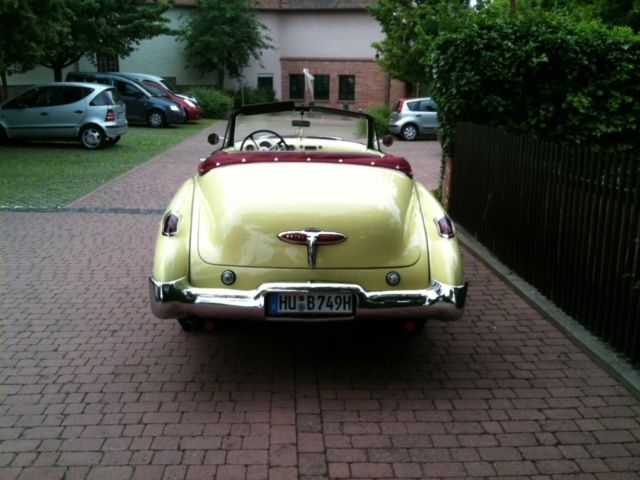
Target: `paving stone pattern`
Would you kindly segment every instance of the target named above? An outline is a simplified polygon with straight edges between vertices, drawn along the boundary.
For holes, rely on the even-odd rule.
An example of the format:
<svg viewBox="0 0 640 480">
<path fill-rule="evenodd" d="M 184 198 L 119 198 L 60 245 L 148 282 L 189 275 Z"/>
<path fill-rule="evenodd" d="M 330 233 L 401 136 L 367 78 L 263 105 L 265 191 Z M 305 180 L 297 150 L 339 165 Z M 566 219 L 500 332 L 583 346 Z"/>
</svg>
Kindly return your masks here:
<svg viewBox="0 0 640 480">
<path fill-rule="evenodd" d="M 471 285 L 466 314 L 457 323 L 430 322 L 420 335 L 410 336 L 383 326 L 335 325 L 223 325 L 214 332 L 183 333 L 176 322 L 156 320 L 148 309 L 147 286 L 158 214 L 107 213 L 109 208 L 162 209 L 179 183 L 193 172 L 198 158 L 211 150 L 200 135 L 75 203 L 73 207 L 100 207 L 102 212 L 0 212 L 0 476 L 1 480 L 238 479 L 408 479 L 429 478 L 625 480 L 640 479 L 640 402 L 471 254 L 464 252 L 465 271 Z M 421 177 L 439 173 L 439 150 L 436 142 L 396 143 L 393 152 L 406 154 Z"/>
</svg>

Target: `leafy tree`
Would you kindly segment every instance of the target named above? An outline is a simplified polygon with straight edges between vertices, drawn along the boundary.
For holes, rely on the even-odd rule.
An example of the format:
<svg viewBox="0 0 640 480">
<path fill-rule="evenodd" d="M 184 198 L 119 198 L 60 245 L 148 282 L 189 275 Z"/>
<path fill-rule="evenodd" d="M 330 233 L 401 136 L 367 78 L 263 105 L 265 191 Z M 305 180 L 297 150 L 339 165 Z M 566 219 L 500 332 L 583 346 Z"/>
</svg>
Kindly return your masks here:
<svg viewBox="0 0 640 480">
<path fill-rule="evenodd" d="M 49 2 L 42 2 L 49 6 L 46 11 L 33 9 L 38 21 L 53 19 L 46 28 L 56 29 L 56 34 L 48 37 L 42 45 L 43 52 L 38 63 L 54 70 L 55 81 L 62 80 L 62 69 L 76 62 L 84 55 L 98 53 L 115 56 L 126 56 L 134 50 L 140 41 L 162 34 L 173 34 L 168 25 L 169 20 L 162 15 L 172 6 L 172 2 L 162 2 L 142 5 L 132 0 L 56 0 Z M 26 4 L 40 3 L 32 0 L 21 0 Z"/>
<path fill-rule="evenodd" d="M 549 11 L 563 10 L 581 18 L 599 19 L 607 24 L 615 26 L 629 26 L 636 32 L 640 31 L 640 0 L 517 0 L 518 9 L 527 8 L 536 8 Z"/>
<path fill-rule="evenodd" d="M 187 44 L 185 53 L 189 65 L 202 74 L 217 71 L 219 76 L 218 85 L 222 88 L 225 70 L 231 77 L 239 78 L 244 68 L 248 65 L 252 58 L 258 60 L 262 50 L 271 47 L 269 37 L 264 34 L 267 28 L 258 21 L 249 0 L 198 0 L 196 14 L 192 16 L 182 34 Z"/>
<path fill-rule="evenodd" d="M 380 0 L 377 5 L 369 7 L 369 11 L 380 24 L 385 35 L 382 41 L 374 43 L 374 47 L 380 52 L 381 57 L 379 61 L 385 71 L 393 78 L 416 84 L 431 82 L 431 64 L 430 60 L 434 41 L 443 32 L 456 30 L 473 11 L 469 6 L 469 0 Z M 485 3 L 480 0 L 478 9 Z"/>
<path fill-rule="evenodd" d="M 0 5 L 0 75 L 2 79 L 2 96 L 7 97 L 7 85 L 6 78 L 7 74 L 22 73 L 32 69 L 45 54 L 45 44 L 54 43 L 62 36 L 68 33 L 69 26 L 64 16 L 55 15 L 65 11 L 60 6 L 60 0 L 4 0 Z"/>
</svg>

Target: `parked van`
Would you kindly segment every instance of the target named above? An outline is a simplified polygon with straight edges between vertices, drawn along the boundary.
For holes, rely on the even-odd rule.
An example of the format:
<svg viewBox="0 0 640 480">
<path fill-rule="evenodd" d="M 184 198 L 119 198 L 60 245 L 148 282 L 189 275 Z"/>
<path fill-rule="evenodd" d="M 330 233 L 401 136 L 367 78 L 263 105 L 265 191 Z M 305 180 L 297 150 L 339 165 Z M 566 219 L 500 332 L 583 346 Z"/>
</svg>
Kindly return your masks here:
<svg viewBox="0 0 640 480">
<path fill-rule="evenodd" d="M 145 123 L 152 127 L 156 128 L 178 123 L 185 123 L 186 113 L 183 107 L 165 97 L 154 95 L 138 82 L 124 76 L 112 73 L 92 72 L 69 72 L 66 77 L 67 81 L 75 81 L 105 84 L 114 86 L 126 104 L 127 120 L 132 123 Z"/>
<path fill-rule="evenodd" d="M 161 95 L 166 97 L 184 107 L 186 112 L 188 121 L 198 120 L 203 117 L 203 110 L 196 98 L 188 96 L 178 93 L 174 86 L 170 84 L 167 80 L 161 77 L 148 74 L 138 73 L 130 73 L 118 72 L 118 74 L 131 78 L 140 83 L 152 93 L 157 92 Z"/>
</svg>

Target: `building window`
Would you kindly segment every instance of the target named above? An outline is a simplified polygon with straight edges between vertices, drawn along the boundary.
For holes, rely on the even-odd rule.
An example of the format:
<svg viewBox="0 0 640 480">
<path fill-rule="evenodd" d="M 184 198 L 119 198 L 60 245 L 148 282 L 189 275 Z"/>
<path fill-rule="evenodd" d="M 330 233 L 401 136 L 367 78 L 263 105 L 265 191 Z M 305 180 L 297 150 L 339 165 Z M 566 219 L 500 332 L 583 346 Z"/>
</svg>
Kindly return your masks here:
<svg viewBox="0 0 640 480">
<path fill-rule="evenodd" d="M 259 89 L 263 89 L 271 91 L 273 90 L 273 76 L 262 75 L 257 77 L 257 88 Z"/>
<path fill-rule="evenodd" d="M 96 64 L 98 72 L 119 72 L 119 63 L 117 55 L 107 55 L 100 53 L 96 53 Z"/>
<path fill-rule="evenodd" d="M 303 74 L 290 74 L 289 79 L 289 99 L 304 99 L 305 95 L 305 78 Z"/>
<path fill-rule="evenodd" d="M 355 75 L 339 75 L 339 100 L 344 101 L 355 101 Z"/>
<path fill-rule="evenodd" d="M 314 75 L 314 100 L 330 100 L 330 75 Z"/>
</svg>

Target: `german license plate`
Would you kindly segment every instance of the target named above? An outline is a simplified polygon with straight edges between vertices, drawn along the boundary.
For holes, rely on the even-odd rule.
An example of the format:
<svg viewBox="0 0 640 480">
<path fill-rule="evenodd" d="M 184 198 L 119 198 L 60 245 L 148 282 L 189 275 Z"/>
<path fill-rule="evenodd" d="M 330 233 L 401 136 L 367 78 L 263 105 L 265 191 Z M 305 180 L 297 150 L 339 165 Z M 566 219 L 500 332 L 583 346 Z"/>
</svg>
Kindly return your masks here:
<svg viewBox="0 0 640 480">
<path fill-rule="evenodd" d="M 352 315 L 355 308 L 355 301 L 352 294 L 344 293 L 272 293 L 268 298 L 268 311 L 270 315 L 301 315 L 305 316 L 320 315 Z"/>
</svg>

